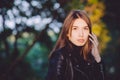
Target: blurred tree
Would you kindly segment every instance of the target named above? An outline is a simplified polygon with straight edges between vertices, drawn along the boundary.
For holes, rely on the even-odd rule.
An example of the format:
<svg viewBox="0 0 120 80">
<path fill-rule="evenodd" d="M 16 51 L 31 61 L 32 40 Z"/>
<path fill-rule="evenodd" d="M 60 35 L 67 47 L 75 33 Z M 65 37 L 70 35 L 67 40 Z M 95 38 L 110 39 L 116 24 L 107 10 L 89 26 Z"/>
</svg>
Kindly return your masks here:
<svg viewBox="0 0 120 80">
<path fill-rule="evenodd" d="M 9 52 L 8 43 L 6 39 L 6 37 L 10 35 L 12 31 L 13 30 L 7 29 L 5 28 L 5 24 L 4 19 L 5 21 L 5 16 L 7 13 L 6 12 L 7 10 L 12 8 L 13 6 L 13 4 L 14 0 L 10 0 L 6 1 L 5 0 L 1 0 L 0 7 L 1 8 L 3 9 L 1 10 L 0 14 L 2 14 L 3 18 L 3 24 L 2 22 L 3 27 L 3 31 L 5 32 L 1 33 L 1 34 L 6 36 L 1 37 L 0 40 L 3 40 L 3 42 L 6 48 L 6 57 L 9 57 Z M 12 4 L 7 3 L 10 2 Z M 8 34 L 5 33 L 8 32 Z"/>
<path fill-rule="evenodd" d="M 47 59 L 48 53 L 53 46 L 54 42 L 56 41 L 56 37 L 55 37 L 59 32 L 60 31 L 59 28 L 61 27 L 64 16 L 65 18 L 63 6 L 61 0 L 60 2 L 55 0 L 48 1 L 46 0 L 39 1 L 33 0 L 1 0 L 0 3 L 0 45 L 0 60 L 1 58 L 0 65 L 0 79 L 5 80 L 3 79 L 16 80 L 23 80 L 30 79 L 28 80 L 37 79 L 43 79 L 47 70 Z M 33 61 L 38 63 L 34 64 L 32 60 L 36 60 L 35 61 Z M 36 57 L 33 56 L 34 53 Z M 36 70 L 35 72 L 32 70 Z M 39 47 L 38 45 L 39 43 Z M 31 68 L 30 66 L 31 64 Z"/>
<path fill-rule="evenodd" d="M 89 13 L 87 14 L 90 14 L 90 18 L 92 22 L 93 28 L 92 28 L 94 33 L 97 35 L 100 43 L 100 49 L 101 53 L 104 53 L 104 51 L 107 47 L 108 41 L 109 43 L 111 39 L 109 31 L 107 28 L 106 24 L 103 22 L 102 17 L 103 17 L 105 13 L 104 14 L 105 10 L 105 5 L 102 1 L 96 0 L 88 0 L 88 3 L 86 7 L 85 6 L 85 10 Z"/>
</svg>

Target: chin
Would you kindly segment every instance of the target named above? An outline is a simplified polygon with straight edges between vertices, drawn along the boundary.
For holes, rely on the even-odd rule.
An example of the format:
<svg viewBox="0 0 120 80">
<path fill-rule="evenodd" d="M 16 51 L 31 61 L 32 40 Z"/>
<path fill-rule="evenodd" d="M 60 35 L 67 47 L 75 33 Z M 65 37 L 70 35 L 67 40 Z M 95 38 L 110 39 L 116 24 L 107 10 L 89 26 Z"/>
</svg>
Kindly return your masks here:
<svg viewBox="0 0 120 80">
<path fill-rule="evenodd" d="M 78 44 L 75 46 L 84 46 L 84 44 Z"/>
</svg>

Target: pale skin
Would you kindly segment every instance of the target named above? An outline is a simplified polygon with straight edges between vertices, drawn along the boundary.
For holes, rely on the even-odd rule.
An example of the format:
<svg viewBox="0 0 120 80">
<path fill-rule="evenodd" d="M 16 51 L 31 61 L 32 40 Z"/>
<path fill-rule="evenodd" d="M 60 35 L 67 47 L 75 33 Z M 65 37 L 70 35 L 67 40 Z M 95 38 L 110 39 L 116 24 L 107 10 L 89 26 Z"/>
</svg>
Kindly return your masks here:
<svg viewBox="0 0 120 80">
<path fill-rule="evenodd" d="M 99 43 L 97 38 L 95 34 L 91 33 L 93 34 L 89 34 L 90 37 L 92 37 L 88 39 L 93 43 L 92 50 L 92 54 L 94 57 L 97 63 L 98 63 L 102 60 L 101 59 L 98 48 Z"/>
<path fill-rule="evenodd" d="M 92 33 L 91 35 L 89 29 L 89 28 L 87 24 L 83 19 L 79 18 L 75 20 L 72 27 L 72 30 L 71 34 L 69 34 L 67 35 L 69 39 L 74 45 L 79 46 L 83 46 L 87 41 L 89 37 L 89 40 L 93 43 L 92 50 L 92 54 L 98 64 L 101 60 L 101 59 L 98 48 L 99 43 L 98 42 L 96 35 Z"/>
</svg>

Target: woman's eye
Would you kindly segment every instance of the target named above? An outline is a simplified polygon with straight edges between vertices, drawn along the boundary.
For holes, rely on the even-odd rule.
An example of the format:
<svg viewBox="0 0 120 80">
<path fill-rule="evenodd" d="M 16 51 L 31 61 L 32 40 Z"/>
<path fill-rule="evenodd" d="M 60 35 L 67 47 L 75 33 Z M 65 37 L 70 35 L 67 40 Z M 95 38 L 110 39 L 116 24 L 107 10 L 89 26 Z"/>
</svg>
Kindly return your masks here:
<svg viewBox="0 0 120 80">
<path fill-rule="evenodd" d="M 84 27 L 85 30 L 89 30 L 89 28 L 88 27 Z"/>
<path fill-rule="evenodd" d="M 77 30 L 77 28 L 75 27 L 71 28 L 74 30 Z"/>
</svg>

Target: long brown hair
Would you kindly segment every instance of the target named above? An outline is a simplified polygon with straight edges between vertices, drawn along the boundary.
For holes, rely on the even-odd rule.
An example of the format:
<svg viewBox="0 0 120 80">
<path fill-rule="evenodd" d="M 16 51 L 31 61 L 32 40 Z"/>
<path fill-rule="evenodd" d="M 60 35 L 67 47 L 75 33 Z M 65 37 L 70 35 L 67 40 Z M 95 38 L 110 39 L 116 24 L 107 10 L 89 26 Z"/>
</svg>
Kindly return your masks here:
<svg viewBox="0 0 120 80">
<path fill-rule="evenodd" d="M 75 19 L 80 18 L 84 20 L 87 24 L 89 28 L 90 34 L 92 32 L 91 29 L 91 22 L 88 16 L 85 11 L 81 10 L 71 10 L 70 12 L 64 21 L 62 29 L 57 41 L 55 46 L 51 52 L 50 55 L 51 56 L 53 52 L 57 49 L 61 48 L 68 44 L 69 44 L 69 40 L 67 34 L 70 33 L 71 35 L 71 32 L 72 26 L 75 20 Z M 82 48 L 82 52 L 85 60 L 88 60 L 88 53 L 90 52 L 92 44 L 91 46 L 91 43 L 89 39 L 84 46 Z"/>
</svg>

